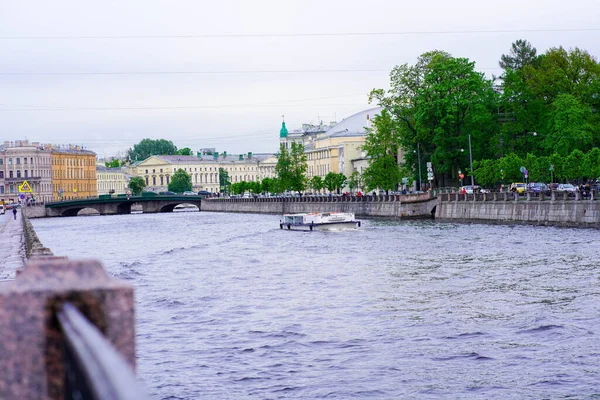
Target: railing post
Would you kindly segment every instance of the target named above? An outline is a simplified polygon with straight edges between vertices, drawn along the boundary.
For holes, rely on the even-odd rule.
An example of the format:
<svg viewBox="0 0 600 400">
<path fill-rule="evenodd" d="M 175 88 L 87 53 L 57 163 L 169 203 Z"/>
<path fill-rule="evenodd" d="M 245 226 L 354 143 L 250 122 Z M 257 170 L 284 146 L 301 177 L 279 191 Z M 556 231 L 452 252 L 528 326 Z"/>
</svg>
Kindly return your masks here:
<svg viewBox="0 0 600 400">
<path fill-rule="evenodd" d="M 58 325 L 54 314 L 64 302 L 69 301 L 82 311 L 91 322 L 98 327 L 105 337 L 124 358 L 131 368 L 135 368 L 135 334 L 133 289 L 130 284 L 109 277 L 97 261 L 73 261 L 62 258 L 51 257 L 38 259 L 28 264 L 15 280 L 0 285 L 0 372 L 0 399 L 65 399 L 65 371 L 63 341 L 63 334 Z"/>
</svg>

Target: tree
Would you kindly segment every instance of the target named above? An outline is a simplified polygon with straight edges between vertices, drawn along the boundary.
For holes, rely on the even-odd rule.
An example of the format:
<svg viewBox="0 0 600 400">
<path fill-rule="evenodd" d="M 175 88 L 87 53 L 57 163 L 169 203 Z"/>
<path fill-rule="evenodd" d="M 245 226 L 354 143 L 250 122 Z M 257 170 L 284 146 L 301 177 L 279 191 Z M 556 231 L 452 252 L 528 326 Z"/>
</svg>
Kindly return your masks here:
<svg viewBox="0 0 600 400">
<path fill-rule="evenodd" d="M 172 155 L 176 154 L 177 150 L 176 146 L 170 141 L 163 139 L 154 140 L 147 138 L 145 138 L 128 150 L 128 158 L 133 161 L 137 160 L 141 161 L 152 155 Z"/>
<path fill-rule="evenodd" d="M 592 114 L 590 107 L 583 104 L 575 97 L 569 94 L 559 94 L 551 105 L 552 111 L 548 120 L 548 126 L 546 135 L 544 138 L 543 144 L 547 151 L 555 151 L 562 156 L 566 156 L 576 149 L 586 151 L 590 150 L 593 141 L 592 126 L 589 121 L 591 120 Z"/>
<path fill-rule="evenodd" d="M 309 182 L 309 186 L 316 192 L 320 192 L 324 187 L 324 184 L 323 180 L 320 176 L 316 175 L 311 178 Z"/>
<path fill-rule="evenodd" d="M 145 180 L 141 177 L 132 177 L 129 182 L 128 186 L 133 194 L 135 195 L 139 195 L 142 193 L 143 189 L 146 185 Z"/>
<path fill-rule="evenodd" d="M 351 175 L 348 180 L 348 186 L 351 192 L 354 192 L 354 189 L 361 188 L 363 184 L 363 179 L 361 175 L 358 171 L 353 171 Z"/>
<path fill-rule="evenodd" d="M 192 186 L 191 177 L 184 170 L 180 168 L 173 174 L 170 181 L 168 185 L 168 190 L 173 192 L 180 193 L 187 191 L 192 191 Z"/>
<path fill-rule="evenodd" d="M 373 118 L 373 126 L 366 129 L 367 134 L 363 148 L 370 160 L 369 165 L 363 174 L 368 191 L 378 188 L 385 190 L 394 190 L 403 178 L 397 160 L 397 156 L 400 145 L 399 137 L 394 129 L 395 125 L 391 115 L 385 108 L 380 113 Z"/>
<path fill-rule="evenodd" d="M 503 54 L 499 62 L 500 67 L 505 70 L 521 70 L 526 65 L 530 65 L 535 60 L 537 51 L 527 40 L 520 39 L 511 44 L 511 49 L 509 54 Z"/>
<path fill-rule="evenodd" d="M 430 73 L 433 65 L 452 58 L 450 54 L 443 51 L 435 50 L 421 54 L 414 65 L 404 64 L 394 67 L 390 74 L 390 88 L 387 92 L 382 89 L 374 89 L 369 96 L 369 102 L 376 101 L 378 105 L 384 107 L 391 113 L 396 124 L 394 128 L 398 137 L 400 148 L 404 149 L 404 158 L 405 166 L 417 166 L 417 146 L 419 146 L 422 152 L 430 154 L 432 150 L 432 145 L 429 135 L 425 132 L 417 130 L 415 115 L 419 109 L 420 105 L 418 95 L 425 87 L 425 76 Z M 417 168 L 405 168 L 416 176 Z"/>
<path fill-rule="evenodd" d="M 469 164 L 469 140 L 471 144 L 473 160 L 491 158 L 497 154 L 500 141 L 497 118 L 497 105 L 498 95 L 493 89 L 492 82 L 474 70 L 474 63 L 465 58 L 447 58 L 431 65 L 429 72 L 425 77 L 424 85 L 416 96 L 416 101 L 419 105 L 415 115 L 417 131 L 420 142 L 429 146 L 431 161 L 437 174 L 449 174 L 452 181 L 456 181 L 458 169 L 465 169 Z"/>
<path fill-rule="evenodd" d="M 273 193 L 275 189 L 276 185 L 276 181 L 272 178 L 266 177 L 261 182 L 261 192 L 264 193 Z"/>
<path fill-rule="evenodd" d="M 220 191 L 225 193 L 229 193 L 229 188 L 231 184 L 228 172 L 223 168 L 219 168 L 219 179 Z"/>
<path fill-rule="evenodd" d="M 122 161 L 121 161 L 118 159 L 113 159 L 113 160 L 109 162 L 105 162 L 105 166 L 108 168 L 118 168 L 122 165 Z"/>
<path fill-rule="evenodd" d="M 346 177 L 344 174 L 340 173 L 329 172 L 323 180 L 323 185 L 329 192 L 333 192 L 343 188 L 346 183 Z"/>
<path fill-rule="evenodd" d="M 193 155 L 192 151 L 189 147 L 185 147 L 185 148 L 180 149 L 176 151 L 176 154 L 180 155 L 184 155 L 189 156 Z"/>
<path fill-rule="evenodd" d="M 288 151 L 283 143 L 280 146 L 280 150 L 277 156 L 278 160 L 275 169 L 278 176 L 278 182 L 279 188 L 282 192 L 290 190 L 300 192 L 304 190 L 306 186 L 306 178 L 305 174 L 307 169 L 307 158 L 304 152 L 304 147 L 301 143 L 291 142 L 291 149 Z"/>
</svg>

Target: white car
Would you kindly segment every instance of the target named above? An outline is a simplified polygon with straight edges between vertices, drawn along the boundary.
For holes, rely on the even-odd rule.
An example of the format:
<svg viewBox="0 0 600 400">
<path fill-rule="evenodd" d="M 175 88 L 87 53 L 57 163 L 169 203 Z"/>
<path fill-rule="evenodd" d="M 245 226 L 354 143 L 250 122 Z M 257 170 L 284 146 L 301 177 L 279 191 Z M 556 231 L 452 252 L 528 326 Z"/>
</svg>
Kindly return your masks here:
<svg viewBox="0 0 600 400">
<path fill-rule="evenodd" d="M 187 191 L 183 192 L 183 195 L 187 195 L 196 196 L 197 194 L 195 192 L 191 191 Z"/>
</svg>

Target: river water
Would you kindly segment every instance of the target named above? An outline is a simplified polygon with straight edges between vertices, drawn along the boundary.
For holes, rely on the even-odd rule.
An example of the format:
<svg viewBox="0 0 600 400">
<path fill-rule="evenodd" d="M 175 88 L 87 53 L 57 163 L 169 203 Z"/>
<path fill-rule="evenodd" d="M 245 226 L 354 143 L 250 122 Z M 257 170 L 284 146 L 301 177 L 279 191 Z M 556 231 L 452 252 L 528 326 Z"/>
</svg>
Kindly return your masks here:
<svg viewBox="0 0 600 400">
<path fill-rule="evenodd" d="M 597 398 L 600 394 L 600 268 L 598 261 L 599 231 L 521 226 L 464 225 L 429 221 L 406 222 L 364 221 L 361 230 L 340 232 L 298 232 L 279 229 L 279 217 L 272 215 L 180 212 L 159 214 L 57 218 L 32 220 L 41 241 L 57 255 L 100 259 L 112 275 L 130 282 L 136 289 L 138 375 L 154 399 L 368 399 L 433 398 L 456 399 Z"/>
</svg>

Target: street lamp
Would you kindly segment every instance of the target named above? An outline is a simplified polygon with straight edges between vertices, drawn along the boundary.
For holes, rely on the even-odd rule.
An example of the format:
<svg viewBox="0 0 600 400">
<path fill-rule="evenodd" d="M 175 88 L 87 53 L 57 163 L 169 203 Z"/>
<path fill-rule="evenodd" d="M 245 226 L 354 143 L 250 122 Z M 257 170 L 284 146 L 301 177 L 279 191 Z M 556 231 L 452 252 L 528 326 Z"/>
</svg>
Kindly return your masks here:
<svg viewBox="0 0 600 400">
<path fill-rule="evenodd" d="M 420 158 L 420 154 L 419 143 L 417 143 L 417 148 L 418 164 L 419 182 L 419 188 L 418 190 L 420 191 L 422 187 L 421 176 L 421 169 Z M 415 152 L 414 149 L 413 152 Z"/>
<path fill-rule="evenodd" d="M 469 135 L 468 133 L 469 148 L 470 162 L 470 166 L 471 174 L 470 172 L 471 178 L 471 184 L 474 188 L 474 178 L 473 173 L 472 158 L 471 139 L 470 133 Z"/>
</svg>

